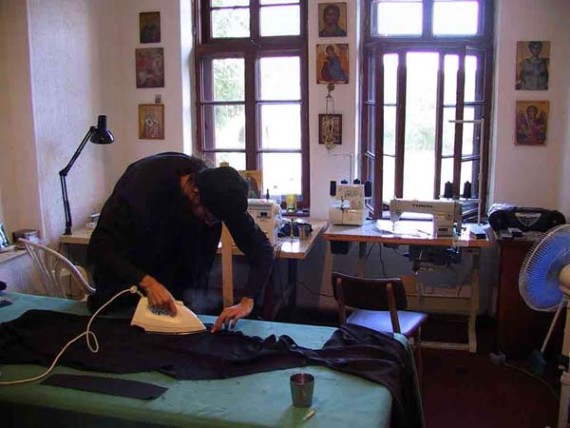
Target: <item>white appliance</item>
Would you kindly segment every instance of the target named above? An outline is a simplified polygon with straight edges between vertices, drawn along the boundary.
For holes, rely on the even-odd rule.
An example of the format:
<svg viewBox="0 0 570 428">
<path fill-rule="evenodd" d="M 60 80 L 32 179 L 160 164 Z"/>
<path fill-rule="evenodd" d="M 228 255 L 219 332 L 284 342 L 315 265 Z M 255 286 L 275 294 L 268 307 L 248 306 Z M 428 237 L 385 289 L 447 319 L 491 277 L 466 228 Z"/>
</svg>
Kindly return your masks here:
<svg viewBox="0 0 570 428">
<path fill-rule="evenodd" d="M 365 192 L 364 185 L 360 184 L 337 184 L 332 206 L 329 209 L 329 219 L 333 225 L 362 225 L 366 217 L 365 200 Z"/>
<path fill-rule="evenodd" d="M 394 199 L 390 201 L 390 218 L 393 223 L 399 221 L 402 214 L 407 212 L 410 213 L 421 213 L 428 214 L 433 216 L 433 229 L 432 236 L 437 237 L 452 237 L 460 233 L 462 221 L 462 206 L 460 202 L 455 200 L 416 200 Z"/>
<path fill-rule="evenodd" d="M 178 334 L 190 334 L 205 331 L 206 327 L 196 315 L 180 301 L 176 301 L 177 309 L 177 314 L 173 317 L 169 314 L 161 312 L 149 306 L 147 297 L 142 297 L 139 301 L 131 322 L 131 326 L 137 326 L 142 328 L 149 333 Z"/>
<path fill-rule="evenodd" d="M 278 233 L 281 226 L 281 211 L 280 206 L 271 200 L 263 199 L 248 199 L 248 211 L 257 224 L 266 235 L 273 246 L 277 243 Z"/>
</svg>

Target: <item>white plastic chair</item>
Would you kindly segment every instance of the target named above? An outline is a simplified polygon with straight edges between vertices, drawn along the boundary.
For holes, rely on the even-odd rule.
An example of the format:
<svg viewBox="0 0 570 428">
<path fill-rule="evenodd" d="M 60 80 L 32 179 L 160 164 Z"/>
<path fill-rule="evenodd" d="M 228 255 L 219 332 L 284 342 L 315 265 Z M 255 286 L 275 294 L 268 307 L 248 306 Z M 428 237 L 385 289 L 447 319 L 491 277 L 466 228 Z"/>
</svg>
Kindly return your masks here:
<svg viewBox="0 0 570 428">
<path fill-rule="evenodd" d="M 43 245 L 24 239 L 18 240 L 24 245 L 34 264 L 40 273 L 45 295 L 64 298 L 79 299 L 85 298 L 87 294 L 93 294 L 96 290 L 88 283 L 86 271 L 81 267 L 74 265 L 71 261 L 61 254 Z"/>
</svg>

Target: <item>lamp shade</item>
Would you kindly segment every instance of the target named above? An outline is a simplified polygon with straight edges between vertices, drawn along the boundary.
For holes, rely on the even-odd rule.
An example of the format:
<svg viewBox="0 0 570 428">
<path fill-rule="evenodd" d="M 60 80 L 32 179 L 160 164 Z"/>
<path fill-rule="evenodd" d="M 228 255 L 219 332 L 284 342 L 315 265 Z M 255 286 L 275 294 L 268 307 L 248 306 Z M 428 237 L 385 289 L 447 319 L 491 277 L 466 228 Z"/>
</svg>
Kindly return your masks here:
<svg viewBox="0 0 570 428">
<path fill-rule="evenodd" d="M 109 144 L 114 142 L 114 137 L 110 130 L 107 127 L 107 116 L 103 115 L 98 115 L 97 127 L 90 139 L 91 142 L 95 144 Z"/>
</svg>

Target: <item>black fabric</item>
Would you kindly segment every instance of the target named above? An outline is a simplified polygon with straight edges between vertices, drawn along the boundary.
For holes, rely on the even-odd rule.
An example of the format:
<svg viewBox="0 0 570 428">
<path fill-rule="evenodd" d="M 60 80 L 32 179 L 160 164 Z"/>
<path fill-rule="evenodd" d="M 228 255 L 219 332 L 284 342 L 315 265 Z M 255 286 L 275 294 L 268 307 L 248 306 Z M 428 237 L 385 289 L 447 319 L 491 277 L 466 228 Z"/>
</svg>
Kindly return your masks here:
<svg viewBox="0 0 570 428">
<path fill-rule="evenodd" d="M 207 332 L 197 334 L 176 336 L 147 334 L 140 329 L 131 327 L 127 319 L 101 318 L 93 322 L 92 329 L 97 335 L 100 347 L 98 354 L 90 353 L 83 340 L 72 344 L 61 357 L 60 364 L 79 369 L 115 373 L 131 373 L 155 370 L 179 379 L 220 379 L 273 370 L 312 365 L 320 365 L 361 377 L 386 386 L 394 397 L 393 416 L 397 426 L 408 427 L 423 426 L 420 397 L 418 396 L 412 359 L 402 344 L 389 335 L 355 325 L 346 325 L 335 331 L 322 349 L 314 350 L 300 347 L 288 336 L 262 338 L 246 336 L 240 332 L 222 331 L 214 334 Z M 0 325 L 0 364 L 29 363 L 49 366 L 57 354 L 68 341 L 83 331 L 88 321 L 87 317 L 50 311 L 30 310 L 17 319 Z"/>
<path fill-rule="evenodd" d="M 208 287 L 208 278 L 216 253 L 221 234 L 221 224 L 207 226 L 194 215 L 189 202 L 182 192 L 180 178 L 185 175 L 199 172 L 206 166 L 202 160 L 177 153 L 163 153 L 142 159 L 130 165 L 118 181 L 111 195 L 103 206 L 98 223 L 90 239 L 87 256 L 96 285 L 96 294 L 89 297 L 89 309 L 94 310 L 120 290 L 139 284 L 145 274 L 151 275 L 168 288 L 176 299 L 183 300 L 186 289 L 204 289 Z M 246 256 L 250 272 L 242 295 L 257 298 L 269 278 L 274 258 L 273 248 L 265 235 L 247 212 L 242 211 L 240 215 L 232 217 L 226 224 L 236 244 Z M 139 300 L 132 295 L 125 295 L 119 299 L 125 304 L 134 305 Z"/>
<path fill-rule="evenodd" d="M 98 376 L 59 374 L 58 374 L 50 376 L 40 383 L 47 385 L 81 390 L 131 398 L 150 400 L 158 397 L 168 390 L 168 388 L 144 382 L 122 379 L 111 378 Z"/>
<path fill-rule="evenodd" d="M 207 208 L 219 219 L 224 221 L 238 216 L 247 210 L 248 203 L 247 199 L 248 195 L 248 183 L 236 170 L 228 166 L 215 168 L 206 169 L 199 172 L 196 177 L 196 184 L 200 193 L 200 202 Z"/>
</svg>

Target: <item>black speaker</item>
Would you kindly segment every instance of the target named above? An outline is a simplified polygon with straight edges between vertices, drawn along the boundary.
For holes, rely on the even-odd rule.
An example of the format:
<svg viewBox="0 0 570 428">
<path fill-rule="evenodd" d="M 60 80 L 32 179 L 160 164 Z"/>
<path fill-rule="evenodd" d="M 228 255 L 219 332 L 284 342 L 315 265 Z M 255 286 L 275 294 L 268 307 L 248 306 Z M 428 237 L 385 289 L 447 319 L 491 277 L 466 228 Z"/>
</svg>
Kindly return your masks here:
<svg viewBox="0 0 570 428">
<path fill-rule="evenodd" d="M 525 207 L 521 207 L 503 204 L 494 204 L 489 211 L 488 220 L 493 230 L 498 231 L 507 229 L 511 227 L 517 228 L 524 232 L 531 231 L 545 232 L 553 227 L 566 223 L 565 216 L 559 211 L 541 208 Z"/>
</svg>

